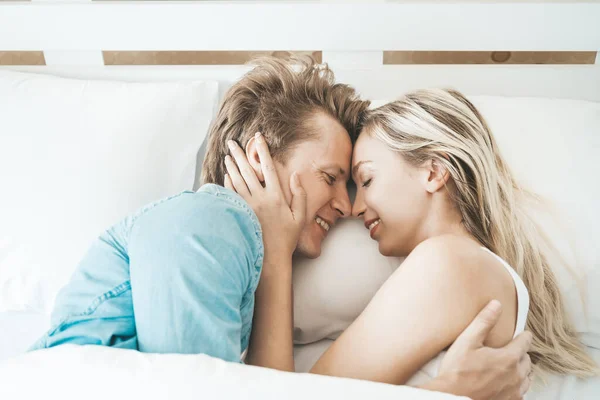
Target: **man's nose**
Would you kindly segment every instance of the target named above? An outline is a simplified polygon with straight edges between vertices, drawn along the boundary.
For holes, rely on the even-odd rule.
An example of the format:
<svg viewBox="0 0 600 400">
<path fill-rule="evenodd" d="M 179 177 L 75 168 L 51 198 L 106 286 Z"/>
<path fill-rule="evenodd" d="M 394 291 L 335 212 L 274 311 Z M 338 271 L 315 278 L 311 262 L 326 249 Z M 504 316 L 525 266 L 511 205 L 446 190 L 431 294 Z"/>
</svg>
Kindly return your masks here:
<svg viewBox="0 0 600 400">
<path fill-rule="evenodd" d="M 332 202 L 332 207 L 336 210 L 339 215 L 339 217 L 343 218 L 347 217 L 351 214 L 352 208 L 348 194 L 347 190 L 346 185 L 340 185 Z"/>
</svg>

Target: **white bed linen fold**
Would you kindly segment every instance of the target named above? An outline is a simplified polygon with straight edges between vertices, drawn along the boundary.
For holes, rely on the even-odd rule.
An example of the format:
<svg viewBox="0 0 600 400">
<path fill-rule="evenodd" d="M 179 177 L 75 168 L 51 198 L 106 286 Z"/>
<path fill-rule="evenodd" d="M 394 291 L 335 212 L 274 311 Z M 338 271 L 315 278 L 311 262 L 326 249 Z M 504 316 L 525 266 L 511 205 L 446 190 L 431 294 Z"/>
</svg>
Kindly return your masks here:
<svg viewBox="0 0 600 400">
<path fill-rule="evenodd" d="M 146 354 L 135 351 L 95 346 L 66 345 L 29 353 L 0 362 L 0 399 L 25 399 L 58 398 L 62 400 L 74 399 L 141 398 L 161 398 L 182 400 L 213 399 L 254 399 L 261 400 L 337 398 L 349 399 L 438 400 L 467 399 L 450 395 L 413 388 L 356 380 L 298 373 L 290 373 L 245 365 L 225 362 L 205 355 Z"/>
</svg>

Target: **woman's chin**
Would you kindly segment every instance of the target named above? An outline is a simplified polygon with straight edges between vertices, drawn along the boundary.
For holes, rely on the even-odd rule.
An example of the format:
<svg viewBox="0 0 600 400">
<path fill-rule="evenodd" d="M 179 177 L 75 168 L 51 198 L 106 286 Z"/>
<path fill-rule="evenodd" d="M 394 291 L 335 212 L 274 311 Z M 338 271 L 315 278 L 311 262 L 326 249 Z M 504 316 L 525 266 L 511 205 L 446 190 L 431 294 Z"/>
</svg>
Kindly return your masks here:
<svg viewBox="0 0 600 400">
<path fill-rule="evenodd" d="M 379 241 L 379 245 L 378 248 L 381 255 L 388 257 L 393 256 L 394 254 L 393 248 L 390 247 L 381 241 Z"/>
</svg>

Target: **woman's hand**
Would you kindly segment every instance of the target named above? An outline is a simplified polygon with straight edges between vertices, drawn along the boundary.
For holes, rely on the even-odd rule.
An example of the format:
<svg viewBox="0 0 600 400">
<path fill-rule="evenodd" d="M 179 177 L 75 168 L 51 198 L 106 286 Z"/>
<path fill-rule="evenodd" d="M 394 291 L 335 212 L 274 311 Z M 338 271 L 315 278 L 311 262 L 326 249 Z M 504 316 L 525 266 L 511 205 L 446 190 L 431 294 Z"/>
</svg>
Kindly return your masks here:
<svg viewBox="0 0 600 400">
<path fill-rule="evenodd" d="M 263 186 L 248 161 L 244 152 L 237 143 L 229 140 L 228 145 L 235 162 L 235 164 L 230 156 L 226 156 L 225 162 L 228 173 L 225 177 L 225 187 L 235 191 L 248 203 L 257 215 L 262 228 L 265 253 L 274 254 L 285 257 L 292 255 L 297 245 L 300 233 L 305 225 L 306 207 L 306 194 L 299 180 L 297 173 L 293 173 L 290 179 L 290 185 L 292 196 L 291 205 L 288 205 L 281 187 L 276 170 L 267 145 L 261 134 L 257 133 L 255 137 L 257 151 L 259 156 L 261 168 L 265 181 Z"/>
</svg>

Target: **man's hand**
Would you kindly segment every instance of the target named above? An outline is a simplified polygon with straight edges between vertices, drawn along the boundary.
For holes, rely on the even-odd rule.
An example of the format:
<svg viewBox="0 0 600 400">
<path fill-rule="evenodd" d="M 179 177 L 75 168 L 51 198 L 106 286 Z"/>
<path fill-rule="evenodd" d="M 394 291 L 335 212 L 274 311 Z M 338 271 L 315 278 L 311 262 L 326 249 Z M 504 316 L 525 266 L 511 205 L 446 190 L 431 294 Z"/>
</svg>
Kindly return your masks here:
<svg viewBox="0 0 600 400">
<path fill-rule="evenodd" d="M 225 161 L 228 173 L 225 178 L 225 187 L 235 191 L 246 201 L 255 212 L 261 225 L 265 252 L 260 280 L 255 295 L 255 307 L 252 331 L 246 361 L 249 364 L 287 371 L 294 371 L 293 346 L 293 333 L 292 256 L 305 223 L 306 205 L 306 194 L 296 174 L 291 176 L 290 189 L 292 194 L 291 205 L 287 202 L 266 142 L 260 133 L 256 133 L 255 138 L 257 152 L 260 160 L 261 176 L 264 180 L 264 186 L 249 162 L 243 150 L 234 142 L 229 143 L 231 153 L 236 162 L 228 155 Z"/>
<path fill-rule="evenodd" d="M 531 345 L 532 337 L 531 332 L 524 332 L 504 347 L 497 349 L 485 347 L 483 343 L 490 332 L 497 322 L 501 313 L 501 304 L 494 299 L 484 308 L 453 344 L 448 351 L 443 361 L 437 378 L 429 383 L 423 386 L 424 389 L 435 390 L 468 397 L 474 400 L 513 400 L 522 399 L 524 395 L 529 389 L 531 382 L 531 360 L 527 353 Z"/>
<path fill-rule="evenodd" d="M 287 202 L 276 171 L 275 166 L 266 142 L 260 133 L 256 133 L 255 137 L 256 147 L 260 160 L 262 173 L 264 177 L 264 186 L 259 180 L 246 155 L 238 144 L 232 141 L 228 143 L 232 156 L 226 156 L 225 162 L 228 173 L 225 177 L 225 187 L 235 191 L 247 202 L 257 215 L 262 229 L 265 253 L 291 259 L 292 255 L 296 248 L 300 234 L 305 225 L 306 211 L 306 194 L 296 172 L 290 178 L 290 189 L 292 194 L 291 205 Z"/>
</svg>

